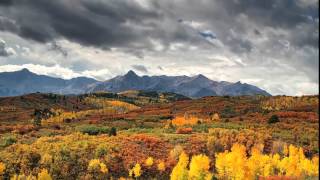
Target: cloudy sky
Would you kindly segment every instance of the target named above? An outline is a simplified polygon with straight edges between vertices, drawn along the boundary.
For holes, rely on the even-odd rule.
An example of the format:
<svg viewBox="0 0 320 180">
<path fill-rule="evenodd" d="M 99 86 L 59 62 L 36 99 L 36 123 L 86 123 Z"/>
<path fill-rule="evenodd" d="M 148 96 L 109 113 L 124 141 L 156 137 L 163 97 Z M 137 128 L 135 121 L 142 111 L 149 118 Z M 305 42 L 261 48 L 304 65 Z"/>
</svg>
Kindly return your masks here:
<svg viewBox="0 0 320 180">
<path fill-rule="evenodd" d="M 0 72 L 7 71 L 13 71 L 26 68 L 36 73 L 65 78 L 85 76 L 103 80 L 125 73 L 131 69 L 140 75 L 190 75 L 203 74 L 211 79 L 219 81 L 244 82 L 258 86 L 274 95 L 279 94 L 295 95 L 308 94 L 318 94 L 319 88 L 319 27 L 318 0 L 140 0 L 0 0 Z"/>
</svg>

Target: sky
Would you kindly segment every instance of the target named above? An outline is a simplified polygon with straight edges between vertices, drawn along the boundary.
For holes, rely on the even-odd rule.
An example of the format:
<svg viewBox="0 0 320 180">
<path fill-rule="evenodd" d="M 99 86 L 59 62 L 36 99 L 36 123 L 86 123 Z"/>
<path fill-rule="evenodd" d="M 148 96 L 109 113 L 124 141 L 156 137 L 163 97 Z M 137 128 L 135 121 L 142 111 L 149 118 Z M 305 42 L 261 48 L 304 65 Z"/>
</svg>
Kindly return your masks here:
<svg viewBox="0 0 320 180">
<path fill-rule="evenodd" d="M 25 0 L 0 0 L 0 72 L 14 71 L 26 68 L 33 72 L 68 79 L 80 76 L 91 77 L 102 81 L 125 73 L 130 70 L 134 70 L 138 75 L 186 75 L 190 76 L 202 74 L 213 80 L 248 83 L 259 87 L 274 95 L 291 95 L 318 94 L 319 90 L 319 0 L 160 0 Z"/>
</svg>

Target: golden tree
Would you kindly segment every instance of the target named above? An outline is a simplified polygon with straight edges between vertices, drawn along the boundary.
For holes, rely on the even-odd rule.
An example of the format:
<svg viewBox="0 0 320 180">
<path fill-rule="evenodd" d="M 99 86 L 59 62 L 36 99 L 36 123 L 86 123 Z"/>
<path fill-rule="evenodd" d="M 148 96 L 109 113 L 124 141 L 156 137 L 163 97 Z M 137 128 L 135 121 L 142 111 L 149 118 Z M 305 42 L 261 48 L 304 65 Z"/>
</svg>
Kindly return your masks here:
<svg viewBox="0 0 320 180">
<path fill-rule="evenodd" d="M 138 162 L 133 168 L 132 171 L 134 175 L 135 178 L 136 176 L 136 178 L 141 176 L 142 172 L 141 170 L 141 166 Z"/>
<path fill-rule="evenodd" d="M 38 173 L 38 180 L 52 180 L 51 176 L 49 175 L 51 174 L 49 174 L 47 169 L 42 169 L 40 173 Z"/>
<path fill-rule="evenodd" d="M 157 166 L 157 169 L 161 172 L 165 171 L 166 167 L 164 162 L 162 161 L 160 161 Z"/>
<path fill-rule="evenodd" d="M 145 162 L 145 164 L 147 167 L 151 167 L 153 164 L 153 158 L 152 157 L 148 157 Z"/>
<path fill-rule="evenodd" d="M 189 162 L 189 157 L 183 152 L 182 152 L 179 157 L 179 160 L 177 164 L 173 169 L 171 174 L 170 177 L 171 180 L 187 180 L 188 178 L 188 171 L 187 167 Z"/>
<path fill-rule="evenodd" d="M 209 172 L 210 165 L 210 161 L 208 157 L 204 155 L 200 154 L 200 155 L 193 156 L 191 160 L 190 166 L 189 175 L 188 179 L 193 180 L 204 180 L 206 179 L 211 180 L 212 176 L 213 176 L 212 173 Z"/>
<path fill-rule="evenodd" d="M 216 157 L 216 166 L 215 164 L 218 173 L 218 177 L 225 179 L 229 177 L 229 178 L 234 179 L 244 179 L 246 170 L 245 166 L 246 164 L 246 154 L 245 152 L 246 148 L 242 145 L 236 144 L 232 146 L 231 152 L 226 151 L 222 153 L 217 154 Z"/>
<path fill-rule="evenodd" d="M 305 157 L 302 148 L 297 148 L 290 144 L 289 149 L 288 156 L 284 156 L 282 160 L 278 154 L 268 155 L 262 154 L 260 149 L 254 147 L 251 151 L 251 156 L 247 158 L 245 151 L 245 147 L 242 145 L 236 144 L 232 146 L 231 152 L 226 151 L 223 153 L 216 154 L 216 162 L 215 166 L 217 170 L 219 178 L 224 179 L 256 179 L 262 177 L 267 177 L 275 175 L 278 176 L 282 176 L 295 177 L 301 179 L 305 179 L 309 177 L 317 177 L 318 175 L 319 161 L 318 156 L 313 157 L 311 160 Z"/>
<path fill-rule="evenodd" d="M 104 174 L 108 173 L 108 170 L 105 164 L 98 159 L 93 159 L 91 160 L 90 161 L 88 166 L 88 170 L 92 172 L 100 172 Z"/>
<path fill-rule="evenodd" d="M 309 176 L 318 176 L 319 160 L 318 156 L 313 157 L 311 160 L 305 157 L 304 153 L 302 148 L 298 148 L 290 144 L 289 149 L 289 156 L 284 158 L 279 162 L 278 166 L 282 174 L 288 176 L 302 177 Z"/>
</svg>

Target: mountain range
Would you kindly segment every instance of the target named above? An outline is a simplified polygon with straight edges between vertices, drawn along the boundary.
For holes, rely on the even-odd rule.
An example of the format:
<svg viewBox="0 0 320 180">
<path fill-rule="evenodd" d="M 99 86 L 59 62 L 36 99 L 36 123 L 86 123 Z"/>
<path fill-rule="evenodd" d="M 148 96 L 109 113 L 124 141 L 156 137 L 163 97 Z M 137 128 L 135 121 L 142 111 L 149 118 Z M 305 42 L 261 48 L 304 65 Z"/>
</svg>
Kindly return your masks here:
<svg viewBox="0 0 320 180">
<path fill-rule="evenodd" d="M 163 92 L 171 92 L 181 94 L 190 97 L 195 98 L 207 96 L 221 96 L 228 95 L 232 96 L 247 95 L 263 95 L 270 96 L 269 93 L 255 86 L 249 84 L 238 82 L 234 83 L 223 81 L 220 82 L 211 80 L 200 74 L 192 77 L 186 76 L 167 76 L 163 75 L 159 76 L 138 76 L 135 72 L 131 70 L 126 74 L 122 76 L 117 76 L 106 81 L 98 81 L 94 79 L 85 77 L 80 77 L 67 80 L 65 79 L 57 78 L 44 75 L 39 75 L 29 71 L 28 69 L 21 69 L 23 70 L 12 72 L 6 72 L 0 73 L 0 96 L 13 96 L 37 92 L 47 93 L 70 94 L 77 94 L 101 91 L 118 92 L 129 90 L 139 90 Z"/>
</svg>

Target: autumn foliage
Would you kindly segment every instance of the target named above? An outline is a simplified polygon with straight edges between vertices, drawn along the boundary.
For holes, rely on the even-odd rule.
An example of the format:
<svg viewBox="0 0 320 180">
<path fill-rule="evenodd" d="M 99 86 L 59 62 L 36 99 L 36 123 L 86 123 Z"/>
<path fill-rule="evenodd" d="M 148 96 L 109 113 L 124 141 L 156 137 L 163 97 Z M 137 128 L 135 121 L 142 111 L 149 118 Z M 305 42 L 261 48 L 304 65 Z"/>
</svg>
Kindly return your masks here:
<svg viewBox="0 0 320 180">
<path fill-rule="evenodd" d="M 196 99 L 184 99 L 180 101 L 170 101 L 163 95 L 158 99 L 147 93 L 148 97 L 138 97 L 139 91 L 115 94 L 111 93 L 98 93 L 75 96 L 45 95 L 26 95 L 23 103 L 20 98 L 3 98 L 0 102 L 0 179 L 78 179 L 82 180 L 101 179 L 170 179 L 174 180 L 245 179 L 318 179 L 319 146 L 318 141 L 319 129 L 318 96 L 309 96 L 295 97 L 279 96 L 267 97 L 261 96 L 217 97 L 207 97 Z M 272 117 L 277 117 L 273 123 L 267 123 Z M 40 112 L 38 117 L 35 112 Z"/>
<path fill-rule="evenodd" d="M 307 159 L 303 153 L 302 149 L 290 145 L 289 150 L 288 156 L 281 157 L 277 154 L 270 155 L 262 154 L 260 150 L 256 148 L 252 149 L 252 154 L 248 157 L 246 154 L 246 150 L 243 145 L 235 144 L 232 148 L 230 152 L 226 151 L 225 152 L 216 154 L 216 168 L 218 173 L 218 177 L 222 178 L 241 179 L 255 179 L 259 177 L 280 176 L 296 177 L 301 178 L 311 177 L 318 176 L 319 160 L 317 155 L 311 159 Z"/>
<path fill-rule="evenodd" d="M 192 128 L 188 127 L 190 128 L 178 128 L 176 131 L 177 134 L 191 134 L 192 132 Z"/>
<path fill-rule="evenodd" d="M 172 167 L 171 160 L 175 161 L 174 152 L 158 152 L 164 144 L 160 139 L 144 135 L 135 136 L 131 138 L 126 136 L 116 137 L 110 137 L 102 135 L 94 137 L 86 135 L 76 134 L 67 137 L 41 138 L 31 145 L 13 145 L 5 151 L 1 152 L 0 175 L 5 176 L 9 175 L 14 178 L 23 177 L 42 177 L 46 179 L 52 178 L 77 176 L 80 178 L 94 178 L 103 179 L 118 175 L 135 178 L 142 177 L 165 177 L 165 174 L 171 171 L 170 176 L 171 180 L 180 179 L 210 179 L 214 176 L 223 179 L 255 179 L 260 177 L 279 176 L 296 177 L 300 178 L 309 177 L 318 177 L 319 159 L 317 155 L 307 159 L 302 149 L 292 145 L 283 147 L 283 152 L 280 154 L 263 154 L 261 145 L 256 145 L 248 152 L 246 146 L 236 143 L 232 146 L 230 151 L 216 152 L 214 158 L 203 154 L 195 154 L 190 158 L 183 148 L 174 150 L 179 154 L 178 160 Z M 15 174 L 15 163 L 20 163 L 20 175 Z M 125 142 L 125 147 L 118 146 Z M 70 174 L 72 168 L 75 174 Z M 125 155 L 130 151 L 133 153 Z M 162 145 L 156 146 L 159 142 Z M 143 147 L 148 148 L 143 151 Z M 136 145 L 134 148 L 134 141 Z M 141 144 L 138 142 L 145 142 Z"/>
<path fill-rule="evenodd" d="M 187 125 L 191 125 L 196 124 L 199 120 L 198 118 L 194 117 L 187 118 L 182 116 L 183 117 L 177 117 L 172 120 L 172 124 L 178 126 Z"/>
</svg>

